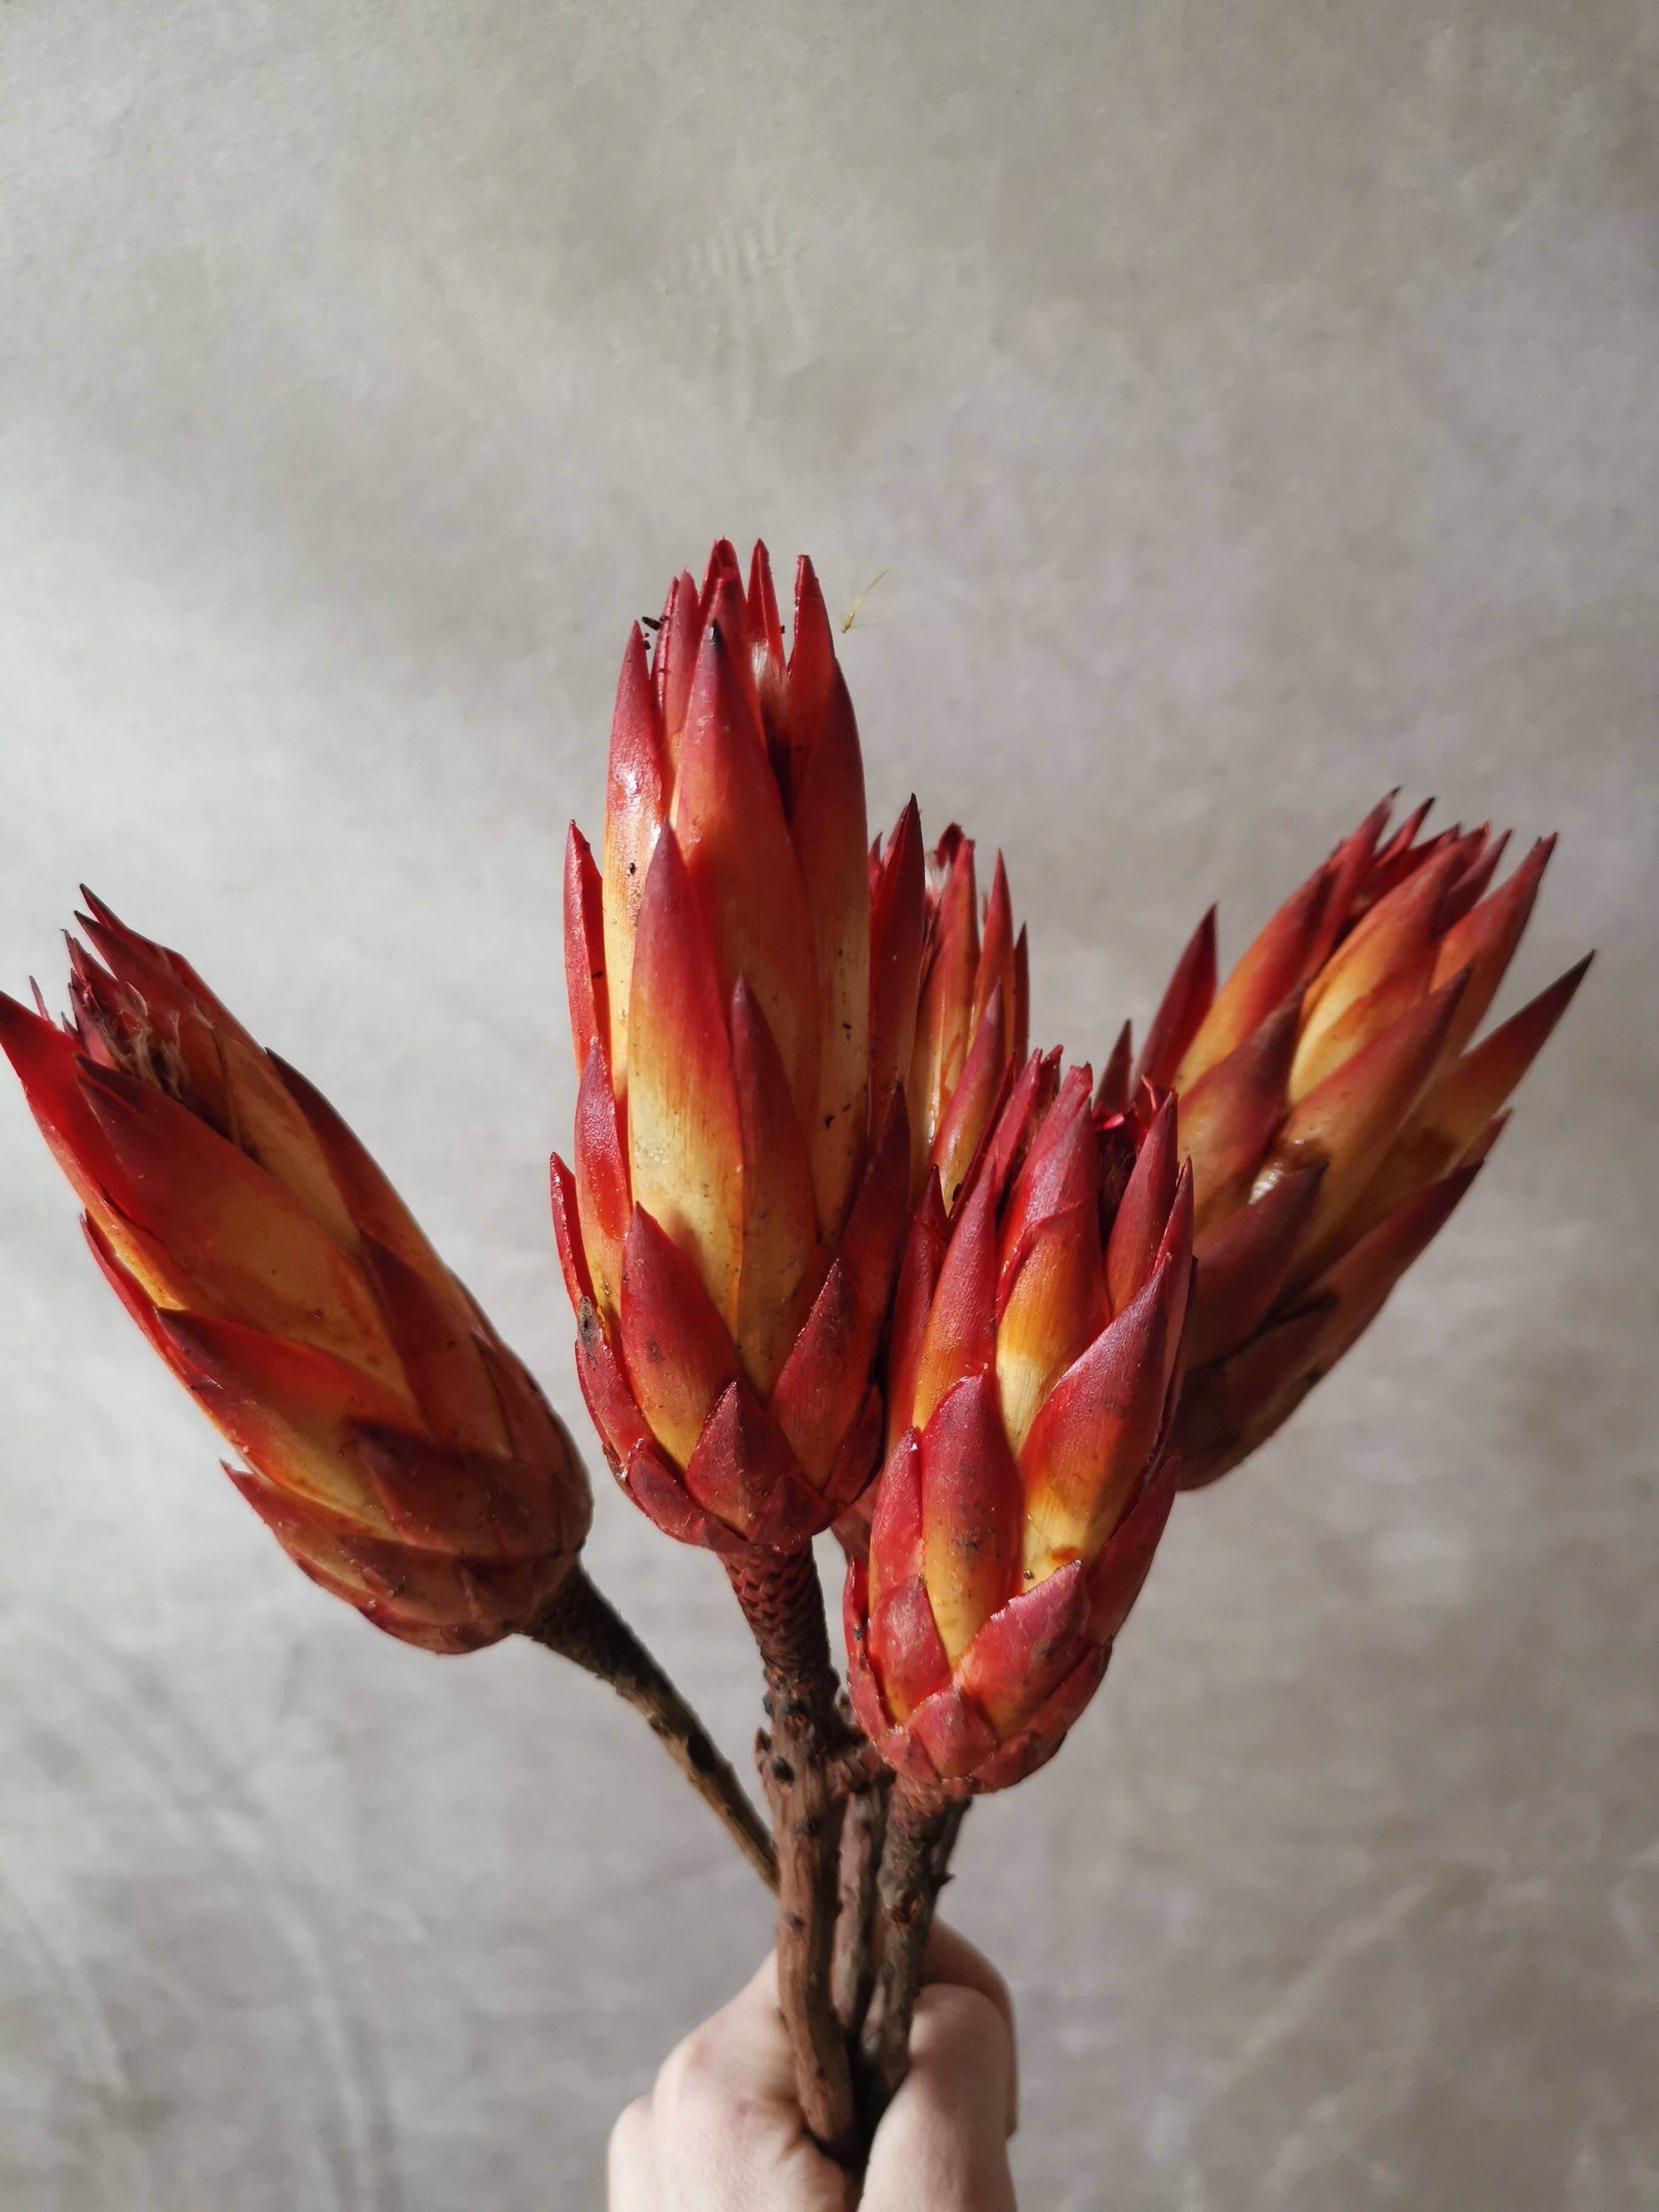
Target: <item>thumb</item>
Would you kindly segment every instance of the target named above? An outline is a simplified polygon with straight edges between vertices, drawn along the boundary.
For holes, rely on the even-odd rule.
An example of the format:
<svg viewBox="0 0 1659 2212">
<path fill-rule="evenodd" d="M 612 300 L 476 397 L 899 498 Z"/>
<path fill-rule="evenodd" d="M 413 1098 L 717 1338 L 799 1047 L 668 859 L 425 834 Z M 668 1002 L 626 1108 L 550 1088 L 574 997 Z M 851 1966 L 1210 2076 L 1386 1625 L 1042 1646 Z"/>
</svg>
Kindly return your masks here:
<svg viewBox="0 0 1659 2212">
<path fill-rule="evenodd" d="M 937 1983 L 921 1990 L 911 2037 L 909 2071 L 875 2134 L 862 2202 L 864 2212 L 911 2212 L 923 2204 L 932 2212 L 1015 2212 L 1015 2196 L 1008 2162 L 1005 2127 L 1012 2087 L 1013 2044 L 1005 2015 L 981 1990 Z"/>
</svg>

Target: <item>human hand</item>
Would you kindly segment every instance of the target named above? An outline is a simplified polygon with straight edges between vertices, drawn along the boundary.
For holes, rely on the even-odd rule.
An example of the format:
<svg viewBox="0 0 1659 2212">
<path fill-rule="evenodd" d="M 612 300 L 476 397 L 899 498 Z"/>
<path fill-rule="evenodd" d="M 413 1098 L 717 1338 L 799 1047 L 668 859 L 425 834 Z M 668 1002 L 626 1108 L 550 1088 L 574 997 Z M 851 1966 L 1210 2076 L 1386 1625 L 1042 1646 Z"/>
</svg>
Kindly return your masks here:
<svg viewBox="0 0 1659 2212">
<path fill-rule="evenodd" d="M 1002 1978 L 981 1954 L 950 1929 L 936 1927 L 929 1943 L 912 2034 L 910 2070 L 877 2130 L 861 2197 L 856 2182 L 820 2152 L 804 2126 L 778 2001 L 775 1959 L 769 1956 L 747 1987 L 670 2053 L 650 2093 L 624 2110 L 611 2135 L 609 2212 L 1014 2212 L 1015 2199 L 1006 2148 L 1017 2118 L 1017 2077 L 1012 2002 Z"/>
</svg>

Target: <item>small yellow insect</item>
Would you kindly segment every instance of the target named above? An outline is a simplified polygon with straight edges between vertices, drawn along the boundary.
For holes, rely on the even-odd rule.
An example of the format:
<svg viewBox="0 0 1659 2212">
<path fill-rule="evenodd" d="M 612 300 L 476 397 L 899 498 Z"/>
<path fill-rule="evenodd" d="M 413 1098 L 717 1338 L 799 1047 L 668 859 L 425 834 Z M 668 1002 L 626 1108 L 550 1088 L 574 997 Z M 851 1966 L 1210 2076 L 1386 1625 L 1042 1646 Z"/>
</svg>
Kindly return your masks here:
<svg viewBox="0 0 1659 2212">
<path fill-rule="evenodd" d="M 884 567 L 857 593 L 840 626 L 842 635 L 851 631 L 866 598 L 884 580 L 889 570 Z"/>
</svg>

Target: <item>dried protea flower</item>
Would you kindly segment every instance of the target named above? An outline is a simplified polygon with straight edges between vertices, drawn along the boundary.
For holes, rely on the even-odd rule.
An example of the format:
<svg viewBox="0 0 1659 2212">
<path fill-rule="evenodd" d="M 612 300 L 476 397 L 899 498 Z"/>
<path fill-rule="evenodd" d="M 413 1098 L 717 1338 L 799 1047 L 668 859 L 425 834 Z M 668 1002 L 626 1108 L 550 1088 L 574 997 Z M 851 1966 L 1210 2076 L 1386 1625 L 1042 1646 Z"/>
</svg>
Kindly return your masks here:
<svg viewBox="0 0 1659 2212">
<path fill-rule="evenodd" d="M 976 889 L 974 842 L 953 823 L 927 860 L 920 997 L 914 988 L 896 1012 L 912 1139 L 911 1195 L 919 1201 L 936 1179 L 940 1206 L 947 1217 L 978 1153 L 985 1131 L 1006 1100 L 1013 1073 L 1025 1062 L 1029 1018 L 1029 973 L 1026 930 L 1013 931 L 1011 899 L 1002 854 L 996 857 L 991 891 L 981 907 Z M 898 903 L 892 889 L 919 864 L 920 835 L 914 800 L 886 847 L 872 853 L 872 903 L 877 915 Z M 867 1555 L 873 1485 L 836 1519 L 836 1533 L 849 1555 Z"/>
<path fill-rule="evenodd" d="M 1057 1083 L 1058 1054 L 1026 1061 L 948 1222 L 935 1175 L 913 1224 L 901 1273 L 890 1362 L 891 1444 L 876 1489 L 869 1558 L 849 1567 L 846 1613 L 854 1705 L 884 1759 L 915 1789 L 950 1798 L 1007 1786 L 1050 1756 L 1102 1678 L 1110 1645 L 1143 1582 L 1173 1498 L 1173 1469 L 1160 1459 L 1179 1382 L 1191 1273 L 1191 1176 L 1176 1164 L 1174 1103 L 1143 1089 L 1134 1110 L 1097 1115 L 1086 1067 Z"/>
<path fill-rule="evenodd" d="M 930 1167 L 938 1169 L 945 1208 L 952 1206 L 985 1131 L 1002 1097 L 1006 1075 L 1026 1060 L 1029 981 L 1026 931 L 1014 934 L 1010 896 L 1002 856 L 999 852 L 982 921 L 976 886 L 974 843 L 953 823 L 940 840 L 928 866 L 926 925 L 920 994 L 906 1085 L 912 1143 L 912 1196 L 921 1198 Z M 896 838 L 878 863 L 881 875 L 892 865 Z M 875 895 L 878 904 L 883 893 L 878 875 Z"/>
<path fill-rule="evenodd" d="M 1225 1474 L 1267 1439 L 1360 1334 L 1462 1198 L 1503 1127 L 1504 1103 L 1560 1017 L 1589 964 L 1583 961 L 1480 1043 L 1472 1043 L 1522 936 L 1554 841 L 1542 841 L 1493 889 L 1506 841 L 1482 828 L 1422 837 L 1423 807 L 1383 843 L 1390 805 L 1381 804 L 1269 920 L 1217 993 L 1213 908 L 1188 945 L 1151 1030 L 1136 1073 L 1179 1093 L 1179 1146 L 1194 1169 L 1198 1281 L 1189 1371 L 1176 1427 L 1183 1486 L 1197 1486 Z M 1121 1040 L 1105 1103 L 1129 1080 L 1127 1036 Z"/>
<path fill-rule="evenodd" d="M 607 1682 L 639 1712 L 763 1879 L 776 1880 L 769 1841 L 735 1775 L 667 1676 L 584 1573 L 578 1556 L 592 1518 L 589 1485 L 570 1440 L 528 1373 L 435 1254 L 371 1157 L 312 1085 L 252 1037 L 179 956 L 138 935 L 91 896 L 81 925 L 101 960 L 70 939 L 72 1020 L 62 1029 L 0 994 L 0 1036 L 47 1142 L 85 1206 L 85 1233 L 106 1279 L 166 1363 L 248 1464 L 225 1471 L 305 1572 L 391 1634 L 437 1653 L 469 1652 L 520 1630 Z"/>
<path fill-rule="evenodd" d="M 84 1206 L 86 1234 L 103 1272 L 157 1352 L 248 1465 L 229 1476 L 305 1571 L 390 1633 L 438 1652 L 468 1651 L 527 1626 L 570 1575 L 590 1522 L 589 1486 L 568 1438 L 528 1374 L 436 1255 L 375 1164 L 305 1079 L 259 1047 L 180 957 L 134 933 L 90 895 L 82 926 L 96 954 L 71 939 L 72 1022 L 64 1028 L 0 995 L 0 1036 L 48 1143 Z"/>
<path fill-rule="evenodd" d="M 838 2157 L 856 2137 L 848 2054 L 827 1998 L 840 1802 L 830 1769 L 843 1736 L 810 1541 L 866 1486 L 880 1450 L 883 1409 L 873 1373 L 909 1203 L 911 1139 L 905 1103 L 924 935 L 924 866 L 914 805 L 872 868 L 858 732 L 811 566 L 799 564 L 788 657 L 766 554 L 757 545 L 746 589 L 732 546 L 720 542 L 700 589 L 687 574 L 671 588 L 649 663 L 637 628 L 625 654 L 613 720 L 601 860 L 572 827 L 566 872 L 567 982 L 580 1085 L 572 1167 L 553 1161 L 555 1226 L 578 1327 L 578 1374 L 612 1468 L 634 1500 L 668 1534 L 720 1553 L 760 1650 L 772 1699 L 772 1754 L 762 1764 L 780 1848 L 779 1993 L 808 2127 Z"/>
<path fill-rule="evenodd" d="M 910 1137 L 904 1102 L 922 948 L 925 878 L 913 806 L 872 872 L 858 732 L 811 564 L 799 563 L 787 661 L 765 549 L 757 546 L 746 591 L 731 545 L 720 542 L 700 590 L 688 574 L 672 587 L 649 664 L 638 628 L 629 641 L 613 720 L 601 866 L 573 826 L 566 876 L 567 979 L 580 1083 L 573 1168 L 554 1160 L 554 1206 L 566 1280 L 579 1320 L 578 1370 L 613 1468 L 634 1499 L 668 1533 L 730 1554 L 753 1548 L 797 1554 L 866 1486 L 880 1450 L 881 1408 L 872 1373 L 907 1211 Z"/>
</svg>

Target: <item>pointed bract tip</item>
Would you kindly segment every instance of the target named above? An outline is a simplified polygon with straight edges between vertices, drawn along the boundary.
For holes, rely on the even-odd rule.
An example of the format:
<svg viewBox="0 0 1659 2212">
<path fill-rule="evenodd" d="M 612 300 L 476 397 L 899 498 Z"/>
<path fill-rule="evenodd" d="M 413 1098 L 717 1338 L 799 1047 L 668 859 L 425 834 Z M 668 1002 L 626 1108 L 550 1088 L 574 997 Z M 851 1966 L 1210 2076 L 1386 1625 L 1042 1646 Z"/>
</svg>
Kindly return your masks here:
<svg viewBox="0 0 1659 2212">
<path fill-rule="evenodd" d="M 705 571 L 703 590 L 706 594 L 719 582 L 730 579 L 741 582 L 741 571 L 734 544 L 728 538 L 721 537 L 714 542 Z"/>
<path fill-rule="evenodd" d="M 80 896 L 97 921 L 106 927 L 124 934 L 131 934 L 111 907 L 99 897 L 85 883 L 79 885 Z"/>
<path fill-rule="evenodd" d="M 28 1080 L 24 1064 L 43 1050 L 79 1049 L 72 1030 L 66 1036 L 55 1026 L 38 985 L 32 981 L 39 1011 L 33 1010 L 0 990 L 0 1047 L 27 1087 Z"/>
</svg>

